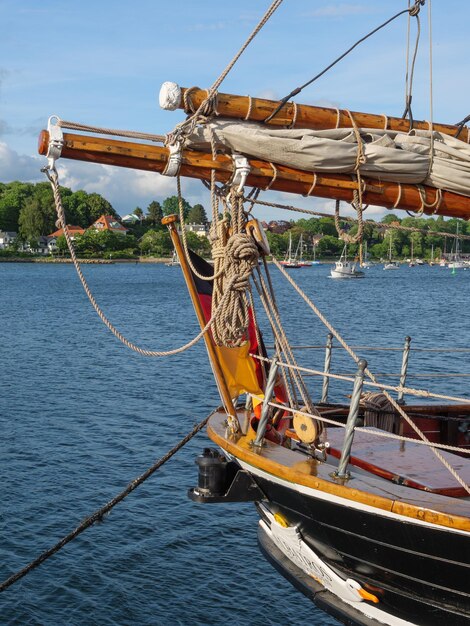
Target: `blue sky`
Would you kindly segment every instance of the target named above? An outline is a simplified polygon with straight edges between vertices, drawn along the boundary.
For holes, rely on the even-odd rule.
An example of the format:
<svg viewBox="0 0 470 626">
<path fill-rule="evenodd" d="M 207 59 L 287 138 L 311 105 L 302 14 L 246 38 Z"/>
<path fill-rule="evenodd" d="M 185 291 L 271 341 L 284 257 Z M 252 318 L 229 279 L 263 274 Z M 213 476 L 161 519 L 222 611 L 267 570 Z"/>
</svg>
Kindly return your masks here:
<svg viewBox="0 0 470 626">
<path fill-rule="evenodd" d="M 183 117 L 182 113 L 160 111 L 157 99 L 161 83 L 168 80 L 187 86 L 209 87 L 241 46 L 269 4 L 269 0 L 238 0 L 230 3 L 211 0 L 133 0 L 82 0 L 74 3 L 63 0 L 0 0 L 2 35 L 0 42 L 0 182 L 44 180 L 39 170 L 44 160 L 36 155 L 38 133 L 52 113 L 64 119 L 101 126 L 161 133 L 169 132 Z M 220 87 L 220 91 L 278 99 L 316 74 L 358 39 L 409 4 L 406 0 L 341 0 L 285 0 Z M 404 108 L 404 92 L 407 19 L 404 15 L 356 49 L 336 67 L 296 98 L 298 102 L 400 116 Z M 470 90 L 468 78 L 470 3 L 454 0 L 432 0 L 434 121 L 456 123 L 469 113 Z M 61 160 L 61 184 L 104 194 L 121 215 L 175 193 L 175 180 L 160 175 Z M 416 119 L 430 118 L 428 1 L 421 11 L 422 33 L 413 94 L 413 114 Z M 264 198 L 324 211 L 332 206 L 330 201 L 289 197 L 285 194 L 265 193 Z M 210 206 L 205 188 L 198 181 L 184 181 L 183 192 L 190 202 Z M 256 211 L 261 218 L 299 218 L 294 214 L 264 209 Z"/>
</svg>

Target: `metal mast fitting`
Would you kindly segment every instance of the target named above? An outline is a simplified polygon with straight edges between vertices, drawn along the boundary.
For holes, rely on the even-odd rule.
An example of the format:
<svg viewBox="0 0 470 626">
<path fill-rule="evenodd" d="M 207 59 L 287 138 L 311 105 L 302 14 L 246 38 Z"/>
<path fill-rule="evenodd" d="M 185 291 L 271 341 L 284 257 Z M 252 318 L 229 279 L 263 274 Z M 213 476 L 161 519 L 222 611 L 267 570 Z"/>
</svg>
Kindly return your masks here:
<svg viewBox="0 0 470 626">
<path fill-rule="evenodd" d="M 55 115 L 51 115 L 48 120 L 48 125 L 49 141 L 46 156 L 48 160 L 48 169 L 52 170 L 55 169 L 55 161 L 61 157 L 64 140 L 62 130 L 59 124 L 60 118 Z"/>
</svg>

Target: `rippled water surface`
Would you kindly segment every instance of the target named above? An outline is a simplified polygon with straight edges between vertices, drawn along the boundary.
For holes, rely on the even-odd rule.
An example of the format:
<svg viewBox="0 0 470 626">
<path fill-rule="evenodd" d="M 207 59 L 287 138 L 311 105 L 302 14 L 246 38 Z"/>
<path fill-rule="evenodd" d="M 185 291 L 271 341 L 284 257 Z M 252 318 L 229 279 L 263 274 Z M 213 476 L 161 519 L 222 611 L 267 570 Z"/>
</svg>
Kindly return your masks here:
<svg viewBox="0 0 470 626">
<path fill-rule="evenodd" d="M 78 525 L 82 519 L 112 498 L 178 441 L 219 402 L 202 344 L 168 360 L 141 357 L 121 345 L 100 322 L 87 300 L 72 267 L 31 264 L 0 264 L 0 323 L 2 379 L 0 399 L 1 442 L 0 473 L 3 491 L 0 503 L 0 579 L 7 578 Z M 0 596 L 0 623 L 27 625 L 233 625 L 248 626 L 313 624 L 321 626 L 337 624 L 289 585 L 261 556 L 256 543 L 257 517 L 253 504 L 197 505 L 187 499 L 186 490 L 197 482 L 195 457 L 209 440 L 201 433 L 108 516 Z M 291 274 L 354 345 L 399 347 L 408 333 L 415 347 L 468 347 L 468 301 L 470 271 L 451 272 L 437 267 L 402 268 L 396 272 L 383 272 L 380 266 L 369 269 L 365 280 L 344 282 L 328 279 L 328 267 L 302 268 Z M 88 266 L 83 269 L 97 299 L 115 325 L 131 340 L 150 349 L 166 350 L 183 344 L 198 331 L 179 269 L 155 265 L 116 264 L 108 266 Z M 287 331 L 295 345 L 324 344 L 326 331 L 273 269 L 280 307 L 287 312 Z M 412 353 L 409 373 L 470 371 L 467 354 Z M 401 353 L 358 350 L 377 372 L 397 373 L 401 359 Z M 437 391 L 467 396 L 467 378 L 437 378 Z M 354 371 L 352 364 L 334 353 L 336 371 Z M 337 386 L 331 397 L 343 402 L 350 389 Z M 429 388 L 430 380 L 409 378 L 409 383 Z M 311 364 L 321 367 L 323 352 L 315 351 Z M 311 382 L 313 393 L 318 398 L 318 383 Z M 306 362 L 305 349 L 298 358 Z"/>
</svg>

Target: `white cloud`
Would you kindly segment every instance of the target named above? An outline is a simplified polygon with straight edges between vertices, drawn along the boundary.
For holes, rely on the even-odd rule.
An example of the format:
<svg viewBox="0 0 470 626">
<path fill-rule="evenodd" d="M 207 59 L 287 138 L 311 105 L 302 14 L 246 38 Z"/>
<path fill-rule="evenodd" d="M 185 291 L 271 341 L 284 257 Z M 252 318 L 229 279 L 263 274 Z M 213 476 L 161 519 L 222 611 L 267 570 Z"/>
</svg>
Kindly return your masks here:
<svg viewBox="0 0 470 626">
<path fill-rule="evenodd" d="M 44 159 L 39 157 L 33 157 L 19 154 L 8 146 L 5 142 L 0 142 L 0 182 L 9 182 L 16 180 L 36 182 L 42 179 L 44 175 L 39 171 L 44 165 Z"/>
<path fill-rule="evenodd" d="M 59 160 L 57 166 L 61 185 L 68 187 L 75 191 L 81 188 L 89 193 L 99 193 L 109 201 L 118 213 L 123 214 L 128 213 L 138 206 L 145 209 L 152 200 L 157 200 L 161 202 L 168 196 L 176 195 L 176 182 L 175 178 L 163 176 L 153 172 L 134 170 L 104 165 L 71 161 Z M 195 181 L 185 181 L 182 190 L 183 195 L 190 203 L 203 202 L 200 195 L 204 196 L 204 189 L 200 183 Z M 206 202 L 206 207 L 210 203 Z"/>
</svg>

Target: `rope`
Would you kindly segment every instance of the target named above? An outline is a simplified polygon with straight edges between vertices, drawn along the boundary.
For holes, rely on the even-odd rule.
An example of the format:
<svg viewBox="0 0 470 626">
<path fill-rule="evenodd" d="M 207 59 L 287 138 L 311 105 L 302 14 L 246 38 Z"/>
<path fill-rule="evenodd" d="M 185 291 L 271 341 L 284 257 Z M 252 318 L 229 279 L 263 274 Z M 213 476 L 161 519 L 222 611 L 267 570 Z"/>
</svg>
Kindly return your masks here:
<svg viewBox="0 0 470 626">
<path fill-rule="evenodd" d="M 327 72 L 360 44 L 371 36 L 403 14 L 407 13 L 410 15 L 417 17 L 421 5 L 424 4 L 424 0 L 415 0 L 414 6 L 410 9 L 410 8 L 401 11 L 389 19 L 360 39 L 341 55 L 324 69 L 310 80 L 293 90 L 281 100 L 275 110 L 265 119 L 265 123 L 269 122 L 283 108 L 290 98 L 300 93 L 303 89 L 311 84 Z"/>
<path fill-rule="evenodd" d="M 130 341 L 118 330 L 114 326 L 108 319 L 97 303 L 93 295 L 90 290 L 82 271 L 74 250 L 73 243 L 66 222 L 65 214 L 61 199 L 57 170 L 45 168 L 43 170 L 48 178 L 52 187 L 56 208 L 59 223 L 63 230 L 73 263 L 85 292 L 91 304 L 102 321 L 115 336 L 120 341 L 129 348 L 143 356 L 154 357 L 163 357 L 175 355 L 184 351 L 192 347 L 207 333 L 209 329 L 215 322 L 215 318 L 219 313 L 225 303 L 224 299 L 221 300 L 220 305 L 216 310 L 200 333 L 190 341 L 181 347 L 167 351 L 153 351 L 141 348 Z"/>
<path fill-rule="evenodd" d="M 87 517 L 71 532 L 64 537 L 53 546 L 42 553 L 35 559 L 26 566 L 11 576 L 0 584 L 0 592 L 2 592 L 52 556 L 69 543 L 85 530 L 97 522 L 101 522 L 106 514 L 107 514 L 119 503 L 146 480 L 158 469 L 163 465 L 193 438 L 206 424 L 210 417 L 207 417 L 194 427 L 192 431 L 147 470 L 137 478 L 132 481 L 124 490 L 102 507 Z"/>
<path fill-rule="evenodd" d="M 387 391 L 402 392 L 411 395 L 421 397 L 441 399 L 459 403 L 470 404 L 470 399 L 461 397 L 450 396 L 442 394 L 438 394 L 425 390 L 421 390 L 400 386 L 402 385 L 395 386 L 377 382 L 364 381 L 363 385 L 375 388 L 389 390 Z M 295 368 L 302 372 L 323 377 L 327 377 L 345 382 L 349 382 L 353 383 L 355 379 L 353 376 L 346 374 L 335 374 L 321 370 L 294 365 L 290 363 L 283 363 L 278 361 L 278 365 L 288 368 Z M 252 354 L 251 356 L 260 360 L 264 359 L 258 355 Z"/>
<path fill-rule="evenodd" d="M 418 348 L 410 347 L 409 350 L 416 352 L 433 352 L 456 353 L 470 353 L 470 348 Z M 393 347 L 369 346 L 350 345 L 350 347 L 356 350 L 356 349 L 372 351 L 388 351 L 403 352 L 403 348 Z M 320 345 L 296 345 L 292 346 L 292 349 L 320 349 L 324 350 L 326 346 L 324 344 Z M 343 346 L 333 346 L 337 348 Z M 268 348 L 271 346 L 265 346 Z"/>
<path fill-rule="evenodd" d="M 363 220 L 364 225 L 369 224 L 384 230 L 397 230 L 405 232 L 418 232 L 426 234 L 430 234 L 443 237 L 456 238 L 464 240 L 470 240 L 470 235 L 458 235 L 454 233 L 449 233 L 438 231 L 433 231 L 429 229 L 423 229 L 415 227 L 406 227 L 397 223 L 389 224 L 375 222 L 374 220 Z M 264 206 L 269 206 L 274 208 L 278 208 L 289 211 L 302 213 L 320 217 L 335 218 L 331 213 L 321 212 L 283 204 L 265 201 L 257 199 L 250 199 L 250 202 Z M 358 223 L 358 219 L 340 215 L 339 218 L 341 221 L 345 221 L 353 223 Z"/>
<path fill-rule="evenodd" d="M 281 354 L 284 354 L 285 358 L 293 366 L 289 369 L 290 385 L 286 385 L 290 406 L 299 406 L 296 391 L 297 389 L 302 399 L 302 404 L 306 406 L 311 413 L 316 412 L 306 386 L 303 380 L 287 337 L 282 325 L 274 294 L 270 280 L 268 289 L 259 268 L 257 272 L 259 283 L 253 275 L 254 282 L 266 313 L 275 337 L 277 350 L 279 359 Z M 269 270 L 265 266 L 268 278 L 270 278 Z"/>
<path fill-rule="evenodd" d="M 73 122 L 58 119 L 57 124 L 60 127 L 79 131 L 116 136 L 141 139 L 157 142 L 165 143 L 165 135 L 159 135 L 134 131 L 119 130 L 99 127 L 91 126 Z"/>
<path fill-rule="evenodd" d="M 357 364 L 360 359 L 348 345 L 336 329 L 327 320 L 316 306 L 306 295 L 277 261 L 273 258 L 273 263 L 315 313 L 328 329 L 336 338 Z M 382 391 L 394 408 L 406 421 L 417 434 L 421 440 L 430 442 L 424 434 L 405 412 L 401 406 L 397 402 L 385 389 L 381 384 Z M 448 470 L 467 492 L 470 494 L 470 487 L 465 482 L 437 450 L 433 447 L 431 447 L 432 452 L 437 458 Z M 365 368 L 365 373 L 374 383 L 379 384 L 374 375 L 369 368 Z M 470 402 L 467 398 L 464 402 Z"/>
<path fill-rule="evenodd" d="M 399 441 L 417 444 L 432 448 L 435 447 L 446 451 L 464 453 L 468 454 L 469 449 L 437 443 L 423 441 L 377 429 L 370 429 L 366 427 L 361 427 L 357 426 L 355 430 L 380 437 L 398 440 Z M 345 428 L 345 423 L 325 417 L 324 415 L 311 415 L 300 409 L 295 409 L 269 400 L 268 405 L 277 409 L 283 409 L 288 412 L 293 413 L 299 413 L 306 417 L 312 417 L 315 419 L 325 423 L 340 427 Z M 254 394 L 251 396 L 256 399 L 263 400 L 263 398 Z"/>
<path fill-rule="evenodd" d="M 200 117 L 206 109 L 208 101 L 216 96 L 217 90 L 223 81 L 251 42 L 281 4 L 283 0 L 274 0 L 255 28 L 240 49 L 226 67 L 207 92 L 207 97 L 201 103 L 197 110 L 186 120 L 177 125 L 173 131 L 167 137 L 167 142 L 171 143 L 175 141 L 178 137 L 190 135 L 200 121 Z"/>
<path fill-rule="evenodd" d="M 259 254 L 255 243 L 249 235 L 239 233 L 231 236 L 225 249 L 225 264 L 226 280 L 230 281 L 231 286 L 230 290 L 225 290 L 223 298 L 226 302 L 221 313 L 215 320 L 213 331 L 214 339 L 217 345 L 228 345 L 239 346 L 246 342 L 246 333 L 249 322 L 249 305 L 246 294 L 253 269 L 257 265 Z"/>
<path fill-rule="evenodd" d="M 356 235 L 352 236 L 347 233 L 341 228 L 339 210 L 340 204 L 340 200 L 336 200 L 335 205 L 334 221 L 337 232 L 340 239 L 347 243 L 356 243 L 362 240 L 363 234 L 363 230 L 364 226 L 362 216 L 362 209 L 358 203 L 356 206 L 352 203 L 357 212 L 358 218 L 357 217 L 358 229 Z M 354 194 L 358 193 L 355 190 Z"/>
</svg>

